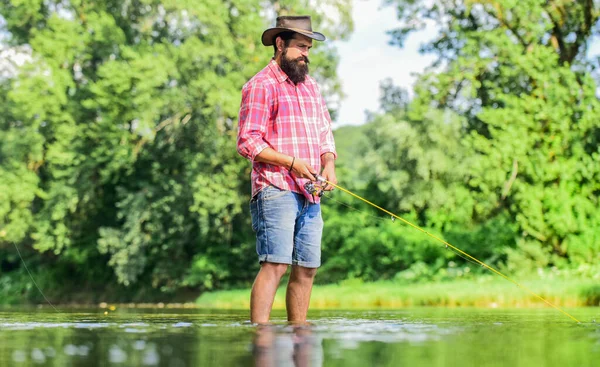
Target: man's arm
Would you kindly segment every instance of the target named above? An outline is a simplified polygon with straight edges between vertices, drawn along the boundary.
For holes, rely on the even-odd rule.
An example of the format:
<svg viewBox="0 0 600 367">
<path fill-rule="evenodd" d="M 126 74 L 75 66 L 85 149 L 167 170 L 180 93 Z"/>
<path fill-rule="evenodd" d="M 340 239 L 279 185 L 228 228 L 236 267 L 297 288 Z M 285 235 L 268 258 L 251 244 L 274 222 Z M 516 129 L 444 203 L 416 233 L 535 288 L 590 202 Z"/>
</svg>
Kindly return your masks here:
<svg viewBox="0 0 600 367">
<path fill-rule="evenodd" d="M 329 152 L 328 152 L 321 155 L 321 164 L 323 168 L 327 168 L 329 166 L 334 167 L 335 163 L 335 157 L 333 153 Z"/>
<path fill-rule="evenodd" d="M 239 154 L 252 161 L 265 149 L 269 147 L 264 138 L 268 124 L 270 96 L 269 90 L 259 82 L 253 81 L 243 87 L 242 92 L 242 98 L 239 116 L 239 121 L 237 139 L 237 150 Z"/>
<path fill-rule="evenodd" d="M 324 179 L 334 184 L 337 184 L 337 180 L 335 172 L 335 160 L 337 156 L 334 139 L 331 127 L 331 118 L 323 97 L 321 97 L 321 106 L 323 118 L 323 127 L 320 133 L 321 166 L 323 167 L 322 175 Z M 335 188 L 328 184 L 324 189 L 329 192 Z"/>
<path fill-rule="evenodd" d="M 321 155 L 321 161 L 323 169 L 322 174 L 323 178 L 328 181 L 334 184 L 338 183 L 335 172 L 335 156 L 333 152 L 328 152 Z M 328 184 L 323 190 L 330 191 L 335 188 Z"/>
<path fill-rule="evenodd" d="M 269 147 L 263 150 L 255 157 L 254 161 L 262 162 L 274 165 L 283 166 L 295 174 L 295 176 L 315 180 L 314 176 L 318 172 L 305 161 L 299 158 L 293 157 L 279 152 Z"/>
</svg>

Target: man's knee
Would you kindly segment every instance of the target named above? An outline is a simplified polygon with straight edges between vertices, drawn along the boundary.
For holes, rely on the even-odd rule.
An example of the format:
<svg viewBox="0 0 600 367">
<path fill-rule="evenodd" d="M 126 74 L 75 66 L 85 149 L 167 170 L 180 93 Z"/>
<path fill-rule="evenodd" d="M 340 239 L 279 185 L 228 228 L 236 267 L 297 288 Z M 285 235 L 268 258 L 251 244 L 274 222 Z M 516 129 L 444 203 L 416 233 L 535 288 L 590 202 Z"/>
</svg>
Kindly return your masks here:
<svg viewBox="0 0 600 367">
<path fill-rule="evenodd" d="M 292 272 L 297 278 L 304 279 L 308 279 L 313 280 L 316 275 L 318 268 L 310 268 L 299 266 L 293 266 L 293 270 Z"/>
<path fill-rule="evenodd" d="M 273 276 L 279 278 L 279 279 L 285 274 L 287 270 L 289 265 L 288 264 L 274 263 L 263 262 L 261 265 L 261 271 L 267 272 Z"/>
</svg>

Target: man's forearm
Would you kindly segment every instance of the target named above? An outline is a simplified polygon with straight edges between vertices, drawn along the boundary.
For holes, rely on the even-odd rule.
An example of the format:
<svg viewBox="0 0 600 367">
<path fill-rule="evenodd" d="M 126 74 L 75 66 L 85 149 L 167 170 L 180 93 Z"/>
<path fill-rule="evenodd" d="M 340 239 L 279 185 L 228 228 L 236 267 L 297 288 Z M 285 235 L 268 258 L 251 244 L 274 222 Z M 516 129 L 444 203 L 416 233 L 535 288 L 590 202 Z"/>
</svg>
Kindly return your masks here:
<svg viewBox="0 0 600 367">
<path fill-rule="evenodd" d="M 329 152 L 328 152 L 321 155 L 321 164 L 324 168 L 328 166 L 334 166 L 335 162 L 335 157 L 333 153 Z"/>
<path fill-rule="evenodd" d="M 265 148 L 255 157 L 255 161 L 286 167 L 288 169 L 290 169 L 293 159 L 293 157 L 282 153 L 280 153 L 275 150 L 271 148 Z"/>
</svg>

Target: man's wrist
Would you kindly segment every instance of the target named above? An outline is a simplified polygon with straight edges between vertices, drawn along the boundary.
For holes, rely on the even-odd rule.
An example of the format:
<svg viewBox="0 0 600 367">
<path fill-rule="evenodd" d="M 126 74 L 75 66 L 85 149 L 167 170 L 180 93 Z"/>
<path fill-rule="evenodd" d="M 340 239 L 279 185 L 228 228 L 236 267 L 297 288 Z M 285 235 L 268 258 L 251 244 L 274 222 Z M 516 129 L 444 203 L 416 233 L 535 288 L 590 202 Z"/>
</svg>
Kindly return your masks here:
<svg viewBox="0 0 600 367">
<path fill-rule="evenodd" d="M 332 166 L 334 166 L 335 161 L 335 157 L 333 154 L 333 153 L 328 152 L 321 155 L 321 162 L 323 167 Z"/>
</svg>

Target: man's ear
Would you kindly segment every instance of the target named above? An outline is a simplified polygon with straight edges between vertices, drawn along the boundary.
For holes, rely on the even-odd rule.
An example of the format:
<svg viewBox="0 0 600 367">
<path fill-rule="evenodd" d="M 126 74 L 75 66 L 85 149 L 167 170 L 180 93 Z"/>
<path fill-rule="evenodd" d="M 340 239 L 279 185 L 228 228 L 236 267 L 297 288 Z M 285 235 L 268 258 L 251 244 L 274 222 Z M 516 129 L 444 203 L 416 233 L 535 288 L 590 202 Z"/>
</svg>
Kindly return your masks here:
<svg viewBox="0 0 600 367">
<path fill-rule="evenodd" d="M 284 42 L 282 38 L 278 36 L 277 36 L 275 41 L 277 48 L 277 49 L 280 53 L 283 49 L 284 47 Z"/>
</svg>

